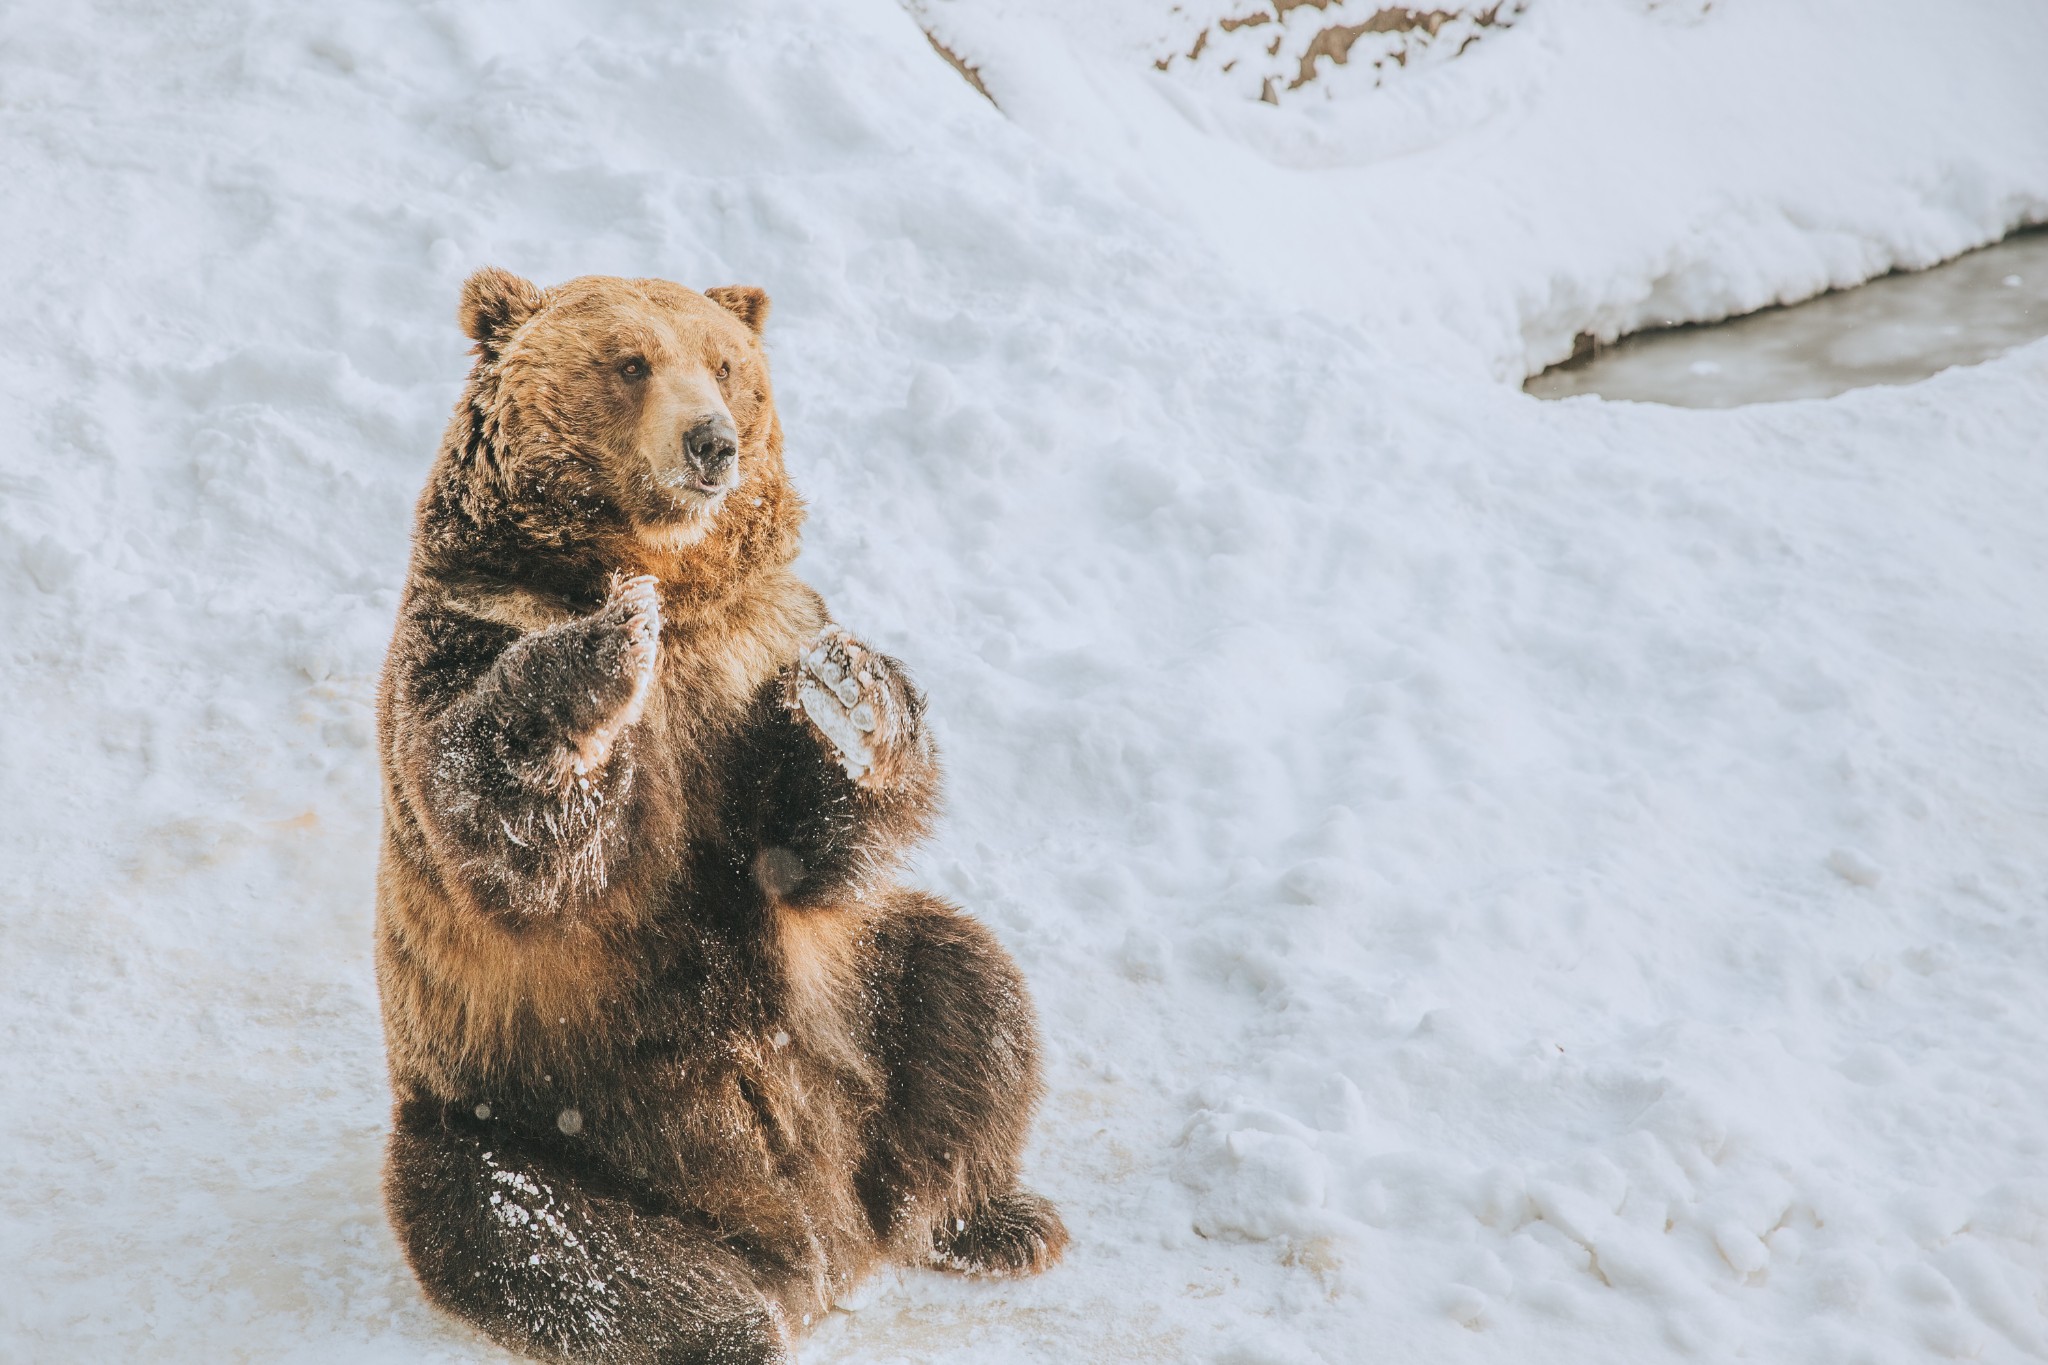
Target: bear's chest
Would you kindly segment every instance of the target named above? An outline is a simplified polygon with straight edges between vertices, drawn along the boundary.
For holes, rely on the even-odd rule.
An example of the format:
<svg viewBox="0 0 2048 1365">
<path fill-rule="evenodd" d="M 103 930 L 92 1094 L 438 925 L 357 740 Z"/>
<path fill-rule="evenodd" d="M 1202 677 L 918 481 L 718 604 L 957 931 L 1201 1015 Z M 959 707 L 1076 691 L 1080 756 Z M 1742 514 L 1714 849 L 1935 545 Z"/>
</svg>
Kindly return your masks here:
<svg viewBox="0 0 2048 1365">
<path fill-rule="evenodd" d="M 699 848 L 730 833 L 725 827 L 750 775 L 747 770 L 748 740 L 774 702 L 775 683 L 824 623 L 824 613 L 807 595 L 779 595 L 710 615 L 685 616 L 665 621 L 653 690 L 633 741 L 642 813 L 635 823 L 642 836 L 673 840 L 680 853 Z"/>
</svg>

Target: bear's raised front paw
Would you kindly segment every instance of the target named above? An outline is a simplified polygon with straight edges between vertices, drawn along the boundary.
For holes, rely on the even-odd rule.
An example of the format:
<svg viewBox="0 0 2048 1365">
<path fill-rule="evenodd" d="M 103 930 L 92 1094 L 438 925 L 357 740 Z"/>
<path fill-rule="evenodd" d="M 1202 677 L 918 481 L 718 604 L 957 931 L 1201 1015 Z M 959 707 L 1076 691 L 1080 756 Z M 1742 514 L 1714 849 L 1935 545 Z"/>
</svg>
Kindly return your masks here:
<svg viewBox="0 0 2048 1365">
<path fill-rule="evenodd" d="M 1040 1273 L 1061 1259 L 1070 1237 L 1054 1205 L 1041 1196 L 1021 1189 L 991 1198 L 964 1218 L 951 1221 L 933 1233 L 933 1256 L 938 1265 L 963 1272 L 997 1276 L 1018 1276 Z"/>
<path fill-rule="evenodd" d="M 889 787 L 897 776 L 898 758 L 916 718 L 906 697 L 900 695 L 892 661 L 871 650 L 844 629 L 829 626 L 817 637 L 792 671 L 786 696 L 792 707 L 802 712 L 831 745 L 843 769 L 859 784 L 869 787 Z"/>
<path fill-rule="evenodd" d="M 615 576 L 606 602 L 599 615 L 617 626 L 623 635 L 617 664 L 630 688 L 618 709 L 575 743 L 569 775 L 577 779 L 605 764 L 619 735 L 641 717 L 656 674 L 662 623 L 658 581 L 650 574 L 630 577 Z"/>
<path fill-rule="evenodd" d="M 634 686 L 629 708 L 642 707 L 654 676 L 658 655 L 662 621 L 658 580 L 650 574 L 615 578 L 604 610 L 623 619 L 626 641 L 623 657 L 625 670 L 632 676 Z"/>
</svg>

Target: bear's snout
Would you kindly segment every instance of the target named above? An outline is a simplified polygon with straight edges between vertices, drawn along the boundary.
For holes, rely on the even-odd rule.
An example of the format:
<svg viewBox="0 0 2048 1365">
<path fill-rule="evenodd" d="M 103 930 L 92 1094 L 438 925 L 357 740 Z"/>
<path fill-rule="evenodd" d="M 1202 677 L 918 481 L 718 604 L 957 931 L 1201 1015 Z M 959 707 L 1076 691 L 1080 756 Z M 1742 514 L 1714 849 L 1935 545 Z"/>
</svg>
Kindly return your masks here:
<svg viewBox="0 0 2048 1365">
<path fill-rule="evenodd" d="M 682 443 L 691 481 L 698 491 L 709 493 L 722 492 L 732 484 L 737 457 L 737 431 L 731 420 L 722 414 L 715 414 L 700 421 L 685 432 Z"/>
</svg>

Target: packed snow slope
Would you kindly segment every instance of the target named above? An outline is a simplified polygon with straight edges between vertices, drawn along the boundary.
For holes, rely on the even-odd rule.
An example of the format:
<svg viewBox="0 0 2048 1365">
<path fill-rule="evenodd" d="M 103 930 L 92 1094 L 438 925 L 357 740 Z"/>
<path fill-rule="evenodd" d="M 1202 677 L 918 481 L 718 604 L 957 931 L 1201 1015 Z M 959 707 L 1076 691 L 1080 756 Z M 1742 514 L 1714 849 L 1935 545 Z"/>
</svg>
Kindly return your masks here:
<svg viewBox="0 0 2048 1365">
<path fill-rule="evenodd" d="M 370 696 L 403 567 L 410 508 L 466 362 L 452 305 L 475 265 L 765 285 L 793 471 L 814 505 L 803 569 L 848 625 L 908 660 L 933 696 L 953 804 L 917 875 L 995 925 L 1034 980 L 1052 1061 L 1031 1179 L 1063 1203 L 1077 1243 L 1063 1268 L 1023 1284 L 891 1275 L 810 1339 L 807 1361 L 1575 1362 L 2028 1360 L 2048 1353 L 2048 540 L 2048 342 L 1910 387 L 1720 413 L 1528 398 L 1513 384 L 1577 333 L 1748 306 L 1949 254 L 2048 212 L 2048 6 L 1541 0 L 1458 58 L 1275 109 L 1152 68 L 1151 4 L 930 2 L 1004 109 L 977 95 L 891 0 L 306 6 L 75 3 L 0 14 L 6 328 L 0 330 L 0 684 L 0 1360 L 489 1361 L 500 1355 L 420 1302 L 381 1218 L 376 1185 L 387 1103 L 368 949 L 376 803 Z"/>
</svg>

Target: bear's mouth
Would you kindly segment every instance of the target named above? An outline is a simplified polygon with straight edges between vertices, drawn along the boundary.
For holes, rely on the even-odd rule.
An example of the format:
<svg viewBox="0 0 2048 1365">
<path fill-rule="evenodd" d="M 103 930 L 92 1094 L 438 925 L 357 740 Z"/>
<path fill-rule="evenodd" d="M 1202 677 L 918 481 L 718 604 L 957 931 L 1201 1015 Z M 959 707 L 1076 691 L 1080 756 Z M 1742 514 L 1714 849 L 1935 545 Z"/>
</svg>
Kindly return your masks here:
<svg viewBox="0 0 2048 1365">
<path fill-rule="evenodd" d="M 730 492 L 734 485 L 732 481 L 722 480 L 715 481 L 707 480 L 699 476 L 686 474 L 674 476 L 669 480 L 669 487 L 672 493 L 704 500 L 715 500 Z"/>
<path fill-rule="evenodd" d="M 682 470 L 668 475 L 658 484 L 665 500 L 687 519 L 713 514 L 738 483 L 737 476 L 718 479 L 707 479 L 695 470 Z"/>
<path fill-rule="evenodd" d="M 708 532 L 739 480 L 736 471 L 724 479 L 712 480 L 704 478 L 699 470 L 685 468 L 649 478 L 642 484 L 641 511 L 637 518 L 646 532 L 672 539 L 680 536 L 691 542 Z"/>
</svg>

